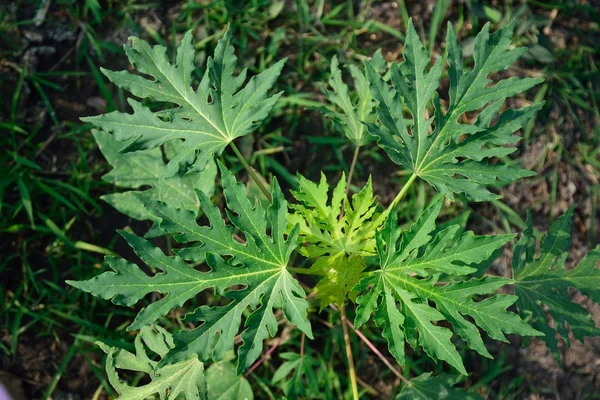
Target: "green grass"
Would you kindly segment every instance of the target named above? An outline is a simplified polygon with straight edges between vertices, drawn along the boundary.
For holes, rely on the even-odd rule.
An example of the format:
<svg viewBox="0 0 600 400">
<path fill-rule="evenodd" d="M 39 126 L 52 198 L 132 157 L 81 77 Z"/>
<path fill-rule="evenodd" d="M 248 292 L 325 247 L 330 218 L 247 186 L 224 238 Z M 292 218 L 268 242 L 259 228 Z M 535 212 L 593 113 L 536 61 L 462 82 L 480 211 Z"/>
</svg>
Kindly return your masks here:
<svg viewBox="0 0 600 400">
<path fill-rule="evenodd" d="M 103 255 L 128 251 L 113 231 L 128 225 L 135 230 L 141 225 L 117 214 L 98 198 L 114 190 L 99 178 L 108 170 L 88 129 L 77 117 L 99 113 L 92 103 L 107 111 L 126 108 L 125 95 L 110 84 L 99 71 L 100 66 L 119 68 L 124 56 L 118 40 L 134 34 L 173 49 L 180 34 L 195 28 L 202 64 L 228 25 L 233 29 L 242 66 L 256 73 L 276 59 L 290 57 L 278 85 L 286 93 L 259 134 L 241 141 L 238 146 L 262 176 L 276 175 L 287 189 L 297 186 L 296 171 L 313 178 L 322 170 L 334 177 L 349 169 L 354 147 L 313 109 L 321 104 L 331 56 L 337 55 L 341 62 L 359 64 L 381 46 L 389 62 L 398 58 L 406 20 L 417 8 L 409 1 L 388 2 L 388 11 L 378 13 L 381 1 L 269 1 L 263 0 L 179 1 L 171 19 L 164 16 L 167 8 L 158 2 L 90 0 L 52 3 L 39 28 L 34 17 L 42 15 L 45 2 L 15 2 L 19 12 L 0 11 L 0 120 L 0 225 L 2 257 L 0 264 L 0 357 L 7 373 L 28 375 L 18 365 L 29 342 L 44 339 L 65 345 L 45 367 L 50 382 L 26 388 L 28 396 L 47 398 L 66 390 L 70 372 L 84 363 L 95 384 L 80 396 L 87 398 L 103 391 L 112 393 L 104 375 L 101 352 L 92 343 L 101 338 L 113 345 L 132 346 L 125 328 L 135 311 L 115 307 L 64 285 L 64 279 L 83 279 L 97 274 Z M 546 83 L 520 101 L 547 102 L 535 121 L 524 132 L 526 150 L 542 140 L 542 154 L 532 168 L 541 174 L 527 182 L 525 191 L 546 184 L 547 194 L 532 201 L 534 207 L 548 201 L 553 215 L 562 201 L 560 174 L 567 168 L 587 177 L 583 201 L 588 203 L 592 215 L 597 215 L 600 198 L 600 115 L 597 107 L 600 100 L 598 41 L 600 34 L 598 10 L 571 2 L 538 2 L 495 8 L 487 2 L 456 2 L 444 0 L 416 20 L 417 29 L 428 44 L 433 58 L 444 52 L 433 45 L 443 39 L 445 21 L 450 18 L 463 38 L 468 38 L 489 20 L 496 29 L 514 18 L 520 19 L 517 44 L 530 47 L 529 57 L 521 61 L 516 74 L 544 76 Z M 308 353 L 318 359 L 324 398 L 344 398 L 347 386 L 342 333 L 335 309 L 321 312 Z M 353 336 L 353 350 L 364 396 L 391 396 L 396 377 L 357 336 Z M 492 398 L 513 398 L 524 390 L 535 391 L 523 379 L 511 374 L 503 356 L 481 366 L 481 372 L 466 383 Z M 22 55 L 19 39 L 26 30 L 44 32 L 59 25 L 73 32 L 75 40 L 58 48 L 56 55 L 31 66 Z M 384 203 L 407 178 L 386 163 L 373 144 L 361 150 L 354 181 L 365 181 L 370 173 L 382 175 L 385 184 L 375 189 Z M 505 231 L 523 229 L 524 210 L 510 203 L 496 202 L 491 212 L 473 206 L 472 221 L 481 230 Z M 272 374 L 281 362 L 276 353 L 250 375 L 258 398 L 280 398 L 281 390 L 270 383 Z M 430 194 L 424 185 L 414 185 L 398 209 L 404 222 L 420 212 Z M 415 352 L 402 376 L 409 377 L 425 371 L 442 369 Z M 288 351 L 300 351 L 300 332 L 287 330 L 280 345 Z M 599 243 L 599 229 L 594 218 L 589 218 L 586 241 L 590 245 Z M 379 349 L 387 348 L 377 330 L 368 327 L 362 332 Z M 448 218 L 472 208 L 465 200 L 448 208 Z M 164 321 L 166 325 L 180 323 L 181 314 Z M 391 26 L 379 19 L 394 12 Z M 565 43 L 551 39 L 565 34 Z M 572 25 L 575 15 L 584 22 Z M 162 15 L 160 25 L 152 13 Z"/>
</svg>

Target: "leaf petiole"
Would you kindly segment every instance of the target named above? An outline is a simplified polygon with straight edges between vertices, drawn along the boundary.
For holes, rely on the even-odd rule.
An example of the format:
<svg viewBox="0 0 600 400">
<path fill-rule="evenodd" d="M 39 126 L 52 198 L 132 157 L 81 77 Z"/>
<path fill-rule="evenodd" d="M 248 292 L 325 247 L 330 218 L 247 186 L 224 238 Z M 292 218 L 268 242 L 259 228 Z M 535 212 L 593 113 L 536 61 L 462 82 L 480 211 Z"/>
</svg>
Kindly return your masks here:
<svg viewBox="0 0 600 400">
<path fill-rule="evenodd" d="M 350 187 L 354 171 L 356 166 L 359 153 L 360 149 L 360 145 L 357 145 L 354 152 L 352 161 L 347 180 L 346 187 L 346 197 L 348 197 L 350 192 Z M 345 203 L 342 203 L 341 211 L 338 220 L 340 220 L 343 218 L 345 211 L 344 207 Z"/>
<path fill-rule="evenodd" d="M 385 220 L 392 209 L 394 209 L 397 204 L 406 194 L 408 190 L 413 183 L 417 179 L 417 174 L 413 173 L 397 195 L 392 202 L 384 212 L 377 218 L 375 226 L 381 226 Z"/>
<path fill-rule="evenodd" d="M 271 203 L 272 197 L 268 190 L 264 185 L 258 176 L 251 167 L 233 141 L 229 143 L 234 152 L 250 176 L 257 185 L 262 192 Z"/>
<path fill-rule="evenodd" d="M 322 276 L 322 274 L 317 272 L 310 271 L 309 269 L 305 268 L 287 267 L 287 270 L 292 273 L 302 274 L 305 275 L 309 275 Z"/>
<path fill-rule="evenodd" d="M 408 181 L 406 183 L 392 202 L 388 208 L 391 208 L 395 206 L 405 195 L 412 184 L 416 179 L 418 174 L 414 173 L 410 176 L 410 177 Z"/>
<path fill-rule="evenodd" d="M 347 180 L 346 195 L 347 197 L 349 194 L 350 190 L 350 186 L 353 176 L 354 171 L 356 166 L 359 153 L 361 147 L 357 145 L 354 152 L 352 161 Z"/>
</svg>

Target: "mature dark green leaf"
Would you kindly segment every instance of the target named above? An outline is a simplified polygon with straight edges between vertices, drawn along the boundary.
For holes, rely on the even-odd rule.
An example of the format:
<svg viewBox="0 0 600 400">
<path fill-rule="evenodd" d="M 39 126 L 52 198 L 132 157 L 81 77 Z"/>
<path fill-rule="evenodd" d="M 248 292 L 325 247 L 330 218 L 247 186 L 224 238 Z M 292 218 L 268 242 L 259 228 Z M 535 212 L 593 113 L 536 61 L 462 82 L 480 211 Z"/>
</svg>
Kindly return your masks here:
<svg viewBox="0 0 600 400">
<path fill-rule="evenodd" d="M 531 316 L 533 327 L 545 334 L 543 339 L 552 352 L 556 359 L 560 359 L 556 333 L 569 345 L 569 328 L 575 338 L 582 341 L 585 336 L 600 336 L 600 329 L 596 327 L 588 310 L 581 305 L 573 302 L 569 293 L 569 288 L 574 288 L 593 301 L 600 304 L 600 245 L 591 251 L 572 269 L 566 269 L 566 261 L 572 240 L 571 225 L 574 207 L 572 207 L 553 223 L 549 231 L 541 240 L 540 255 L 536 258 L 536 240 L 533 234 L 531 215 L 527 221 L 528 227 L 514 249 L 513 266 L 515 293 L 519 298 L 516 304 L 521 314 Z M 554 321 L 553 325 L 549 325 L 544 306 L 548 307 L 548 311 Z"/>
<path fill-rule="evenodd" d="M 405 62 L 391 65 L 390 83 L 385 82 L 373 66 L 366 62 L 366 76 L 369 81 L 373 98 L 378 102 L 377 109 L 378 123 L 367 123 L 369 132 L 378 138 L 378 143 L 387 153 L 394 162 L 411 171 L 434 186 L 437 190 L 453 200 L 455 193 L 463 193 L 472 200 L 485 201 L 501 197 L 488 191 L 485 186 L 501 181 L 508 182 L 535 174 L 521 168 L 489 162 L 490 158 L 504 156 L 513 152 L 517 148 L 505 146 L 521 139 L 513 134 L 524 126 L 535 114 L 542 104 L 515 110 L 510 109 L 502 113 L 495 124 L 491 124 L 501 109 L 505 99 L 520 93 L 541 82 L 539 78 L 507 78 L 493 85 L 488 75 L 507 69 L 524 52 L 524 48 L 511 49 L 511 39 L 515 21 L 490 36 L 488 23 L 475 39 L 474 67 L 466 72 L 463 67 L 463 54 L 452 25 L 448 24 L 446 48 L 450 79 L 449 102 L 448 110 L 443 114 L 437 91 L 442 71 L 442 59 L 438 58 L 429 71 L 430 59 L 414 28 L 410 22 L 403 53 Z M 465 113 L 482 109 L 475 124 L 459 122 Z M 412 118 L 408 123 L 403 119 L 403 107 L 407 108 Z M 431 104 L 435 107 L 434 117 L 428 116 Z"/>
<path fill-rule="evenodd" d="M 102 131 L 94 130 L 93 134 L 104 156 L 113 167 L 111 171 L 103 176 L 103 179 L 117 186 L 130 189 L 139 189 L 150 185 L 151 189 L 120 192 L 101 196 L 104 200 L 121 212 L 135 219 L 142 220 L 152 219 L 152 216 L 134 194 L 141 193 L 148 197 L 181 207 L 194 212 L 197 217 L 200 210 L 200 203 L 195 189 L 200 190 L 209 197 L 213 195 L 217 170 L 216 164 L 212 159 L 201 172 L 191 172 L 183 176 L 177 175 L 170 177 L 160 148 L 128 153 L 122 153 L 118 150 L 123 147 L 123 143 L 118 141 L 111 135 Z M 182 150 L 182 143 L 178 138 L 165 143 L 166 153 L 170 158 Z M 155 225 L 146 236 L 150 237 L 162 234 L 155 221 Z"/>
<path fill-rule="evenodd" d="M 260 122 L 265 119 L 280 95 L 269 96 L 268 92 L 274 84 L 283 67 L 285 59 L 250 79 L 245 86 L 247 70 L 235 76 L 237 61 L 231 41 L 231 32 L 227 31 L 216 47 L 214 55 L 208 59 L 207 67 L 197 89 L 192 88 L 195 53 L 191 30 L 184 35 L 177 51 L 176 60 L 173 65 L 168 60 L 166 48 L 162 46 L 152 46 L 138 38 L 131 38 L 131 46 L 123 46 L 131 63 L 141 74 L 136 75 L 126 71 L 116 72 L 102 69 L 103 73 L 115 84 L 138 97 L 175 104 L 174 108 L 155 113 L 138 101 L 129 99 L 134 114 L 128 114 L 117 111 L 107 114 L 81 119 L 115 135 L 118 140 L 130 140 L 122 151 L 132 151 L 156 148 L 172 139 L 184 139 L 183 147 L 167 164 L 169 175 L 175 175 L 182 165 L 184 169 L 200 170 L 232 141 L 253 131 Z M 152 77 L 147 79 L 142 74 Z"/>
<path fill-rule="evenodd" d="M 131 306 L 151 292 L 159 292 L 166 295 L 142 310 L 128 329 L 132 330 L 150 324 L 173 308 L 179 307 L 202 291 L 211 288 L 218 294 L 230 300 L 227 305 L 220 307 L 203 306 L 188 315 L 188 319 L 202 323 L 196 330 L 175 333 L 175 346 L 160 363 L 164 364 L 180 362 L 197 353 L 202 361 L 210 359 L 220 360 L 233 348 L 234 338 L 239 329 L 243 313 L 248 307 L 253 310 L 247 319 L 242 334 L 243 344 L 238 350 L 238 371 L 248 368 L 261 354 L 263 340 L 276 334 L 278 325 L 272 308 L 282 308 L 286 317 L 312 338 L 310 323 L 306 317 L 307 304 L 304 290 L 286 269 L 290 256 L 296 245 L 297 228 L 292 229 L 286 238 L 286 222 L 287 203 L 276 181 L 272 185 L 272 203 L 266 211 L 258 202 L 252 204 L 245 194 L 245 186 L 237 182 L 229 170 L 220 165 L 229 218 L 245 237 L 246 244 L 235 239 L 233 226 L 226 224 L 219 211 L 201 191 L 196 192 L 211 226 L 198 226 L 193 212 L 145 197 L 139 196 L 144 205 L 160 223 L 160 229 L 174 235 L 177 241 L 194 243 L 178 252 L 184 258 L 196 261 L 207 261 L 210 272 L 199 272 L 177 257 L 168 257 L 150 243 L 132 234 L 122 233 L 143 261 L 162 272 L 151 277 L 133 264 L 122 259 L 111 257 L 107 258 L 109 265 L 116 272 L 107 272 L 88 281 L 68 282 L 74 286 L 120 305 Z"/>
<path fill-rule="evenodd" d="M 439 232 L 433 239 L 430 234 L 435 231 L 435 221 L 441 207 L 441 198 L 438 198 L 407 231 L 401 231 L 395 213 L 391 213 L 376 237 L 380 269 L 373 271 L 358 284 L 356 290 L 365 292 L 357 300 L 358 305 L 356 322 L 357 328 L 371 318 L 372 313 L 377 325 L 383 327 L 383 336 L 387 339 L 391 352 L 400 364 L 405 365 L 404 343 L 408 342 L 415 350 L 419 345 L 432 358 L 446 361 L 462 373 L 466 374 L 462 359 L 451 340 L 453 333 L 450 329 L 437 325 L 437 321 L 448 321 L 456 333 L 464 339 L 470 347 L 486 357 L 491 357 L 484 344 L 478 327 L 486 331 L 489 336 L 496 340 L 507 341 L 504 333 L 515 333 L 526 336 L 539 334 L 516 315 L 505 310 L 517 300 L 516 296 L 504 295 L 493 295 L 500 287 L 512 283 L 510 279 L 489 276 L 481 279 L 458 280 L 448 283 L 438 282 L 440 273 L 463 275 L 477 271 L 472 266 L 490 258 L 495 252 L 515 235 L 476 236 L 471 232 L 459 233 L 460 227 L 454 224 Z"/>
<path fill-rule="evenodd" d="M 429 400 L 433 399 L 454 400 L 482 400 L 480 396 L 474 393 L 468 392 L 460 388 L 453 387 L 456 383 L 456 378 L 445 374 L 433 377 L 431 373 L 425 373 L 410 380 L 410 384 L 405 385 L 397 396 L 395 400 Z"/>
</svg>

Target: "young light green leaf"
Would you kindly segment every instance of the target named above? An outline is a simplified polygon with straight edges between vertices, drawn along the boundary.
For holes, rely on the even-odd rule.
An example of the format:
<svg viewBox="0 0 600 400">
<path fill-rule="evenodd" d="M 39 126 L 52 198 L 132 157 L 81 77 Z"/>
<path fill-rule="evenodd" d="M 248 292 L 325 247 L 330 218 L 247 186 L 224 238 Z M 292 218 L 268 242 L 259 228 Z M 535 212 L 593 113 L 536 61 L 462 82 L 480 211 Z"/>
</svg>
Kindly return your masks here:
<svg viewBox="0 0 600 400">
<path fill-rule="evenodd" d="M 336 128 L 339 132 L 343 133 L 357 146 L 365 145 L 371 138 L 367 132 L 366 127 L 363 122 L 371 123 L 375 121 L 374 103 L 373 98 L 369 90 L 369 84 L 361 70 L 353 65 L 349 65 L 348 69 L 353 79 L 355 87 L 355 91 L 358 98 L 357 101 L 353 101 L 348 87 L 342 78 L 342 73 L 336 56 L 334 56 L 331 61 L 329 84 L 332 90 L 327 90 L 326 94 L 329 100 L 334 105 L 335 110 L 323 107 L 322 112 L 333 119 Z M 374 56 L 375 64 L 382 58 L 380 49 Z"/>
<path fill-rule="evenodd" d="M 103 199 L 121 212 L 135 219 L 142 220 L 152 219 L 152 216 L 134 194 L 141 193 L 148 197 L 181 207 L 194 212 L 197 217 L 200 210 L 200 203 L 196 194 L 196 189 L 200 190 L 209 197 L 214 193 L 217 168 L 214 161 L 210 160 L 202 172 L 192 172 L 183 176 L 177 175 L 170 177 L 160 148 L 121 154 L 118 150 L 123 147 L 123 143 L 118 141 L 111 135 L 103 131 L 93 130 L 93 134 L 100 149 L 107 161 L 113 166 L 113 170 L 103 176 L 104 180 L 120 187 L 132 189 L 148 186 L 152 188 L 142 191 L 129 191 L 104 195 Z M 170 159 L 182 149 L 182 142 L 178 139 L 169 141 L 165 145 L 165 151 Z M 145 236 L 151 237 L 163 234 L 156 224 Z"/>
<path fill-rule="evenodd" d="M 324 276 L 315 286 L 316 296 L 321 302 L 321 311 L 331 304 L 339 306 L 343 304 L 347 296 L 354 302 L 357 294 L 352 290 L 365 275 L 366 262 L 363 257 L 353 256 L 339 256 L 334 258 L 324 257 L 320 258 L 311 268 L 311 272 L 318 272 Z"/>
<path fill-rule="evenodd" d="M 315 372 L 315 368 L 319 365 L 318 361 L 312 357 L 305 354 L 303 355 L 292 353 L 281 353 L 280 358 L 286 360 L 274 373 L 272 379 L 273 384 L 277 383 L 286 379 L 289 375 L 293 373 L 292 379 L 286 380 L 283 384 L 285 395 L 290 399 L 296 399 L 301 396 L 308 396 L 308 398 L 314 398 L 319 392 L 319 380 Z"/>
<path fill-rule="evenodd" d="M 173 346 L 173 341 L 171 335 L 163 329 L 158 326 L 154 328 L 143 327 L 135 339 L 135 355 L 126 350 L 108 346 L 101 342 L 96 342 L 107 355 L 106 370 L 109 382 L 119 394 L 118 400 L 143 400 L 158 395 L 161 400 L 173 400 L 177 399 L 194 400 L 208 400 L 207 384 L 203 365 L 194 354 L 190 358 L 168 366 L 159 367 L 157 361 L 153 361 L 146 353 L 146 347 L 159 356 L 162 359 Z M 120 380 L 117 369 L 147 373 L 152 381 L 145 385 L 134 387 L 128 385 Z"/>
<path fill-rule="evenodd" d="M 489 296 L 504 285 L 510 284 L 511 280 L 498 277 L 487 277 L 480 279 L 459 280 L 444 284 L 438 282 L 440 272 L 462 275 L 477 271 L 469 266 L 477 264 L 491 257 L 495 251 L 511 239 L 514 235 L 476 236 L 471 232 L 456 234 L 461 229 L 455 225 L 445 228 L 432 238 L 431 233 L 435 231 L 435 220 L 441 208 L 441 197 L 424 211 L 416 223 L 407 231 L 402 232 L 397 222 L 397 214 L 391 213 L 376 237 L 380 269 L 373 271 L 357 285 L 356 290 L 366 292 L 357 298 L 358 306 L 355 324 L 358 328 L 374 315 L 375 323 L 383 328 L 383 336 L 387 339 L 391 352 L 401 365 L 405 362 L 404 343 L 408 342 L 413 348 L 420 346 L 432 358 L 446 361 L 460 372 L 466 374 L 462 359 L 451 340 L 453 334 L 451 330 L 433 323 L 445 320 L 451 324 L 455 332 L 463 338 L 472 349 L 487 357 L 491 357 L 484 345 L 478 327 L 486 331 L 490 337 L 496 340 L 506 341 L 504 333 L 516 333 L 527 336 L 540 334 L 506 309 L 516 301 L 516 296 L 496 295 L 479 300 L 480 296 Z M 430 300 L 436 307 L 429 305 Z"/>
<path fill-rule="evenodd" d="M 173 65 L 168 60 L 166 48 L 159 46 L 152 46 L 138 38 L 131 38 L 131 46 L 124 47 L 129 60 L 141 74 L 148 75 L 151 79 L 124 71 L 101 70 L 113 83 L 138 97 L 175 104 L 175 108 L 155 113 L 136 100 L 128 99 L 134 114 L 115 112 L 81 119 L 115 135 L 118 140 L 131 140 L 122 151 L 132 151 L 156 148 L 172 139 L 184 139 L 183 149 L 168 162 L 169 175 L 175 175 L 181 167 L 199 171 L 216 155 L 220 154 L 226 146 L 236 138 L 250 133 L 265 119 L 280 95 L 269 96 L 268 93 L 282 70 L 285 59 L 250 79 L 245 86 L 247 70 L 234 77 L 237 61 L 231 41 L 231 33 L 229 29 L 218 43 L 213 57 L 208 58 L 207 68 L 197 88 L 192 88 L 195 53 L 191 30 L 185 34 L 177 51 L 176 60 Z"/>
<path fill-rule="evenodd" d="M 586 308 L 572 301 L 568 290 L 573 287 L 593 301 L 600 304 L 600 245 L 592 250 L 572 269 L 566 269 L 565 263 L 571 244 L 571 226 L 574 208 L 573 206 L 553 223 L 549 231 L 541 240 L 540 256 L 536 258 L 536 240 L 533 234 L 531 215 L 527 221 L 528 227 L 514 249 L 513 266 L 515 293 L 519 298 L 516 304 L 521 314 L 530 315 L 533 327 L 546 335 L 542 338 L 557 360 L 560 360 L 556 332 L 570 346 L 569 328 L 575 338 L 582 341 L 587 336 L 599 336 L 600 332 Z M 554 321 L 553 327 L 549 325 L 546 314 L 548 311 Z M 547 312 L 543 306 L 549 307 Z"/>
<path fill-rule="evenodd" d="M 347 295 L 363 276 L 363 271 L 366 266 L 363 257 L 375 255 L 375 230 L 378 226 L 376 220 L 384 221 L 375 214 L 376 206 L 370 179 L 362 190 L 353 196 L 350 202 L 346 195 L 346 181 L 344 173 L 334 190 L 330 201 L 328 193 L 330 188 L 323 173 L 318 185 L 299 175 L 299 190 L 291 193 L 300 202 L 292 206 L 294 213 L 287 216 L 290 223 L 300 226 L 299 242 L 303 244 L 299 249 L 300 253 L 316 261 L 310 268 L 310 273 L 324 277 L 316 286 L 317 298 L 321 300 L 322 309 L 333 303 L 340 305 Z"/>
<path fill-rule="evenodd" d="M 176 345 L 162 361 L 160 365 L 180 362 L 197 353 L 202 361 L 210 359 L 220 360 L 233 348 L 234 338 L 239 329 L 243 313 L 249 307 L 253 310 L 245 324 L 246 329 L 242 333 L 243 344 L 238 350 L 238 370 L 242 371 L 250 366 L 261 354 L 263 340 L 276 334 L 278 325 L 272 308 L 282 308 L 286 317 L 310 337 L 312 336 L 310 324 L 306 317 L 307 304 L 304 290 L 286 269 L 291 253 L 296 246 L 297 228 L 292 229 L 285 239 L 287 203 L 276 181 L 272 184 L 272 203 L 266 211 L 258 202 L 252 204 L 245 194 L 245 186 L 237 182 L 230 171 L 220 164 L 222 181 L 230 220 L 245 235 L 246 243 L 241 243 L 234 238 L 232 226 L 225 223 L 218 210 L 202 192 L 196 192 L 211 226 L 198 226 L 193 212 L 146 197 L 138 196 L 144 205 L 160 223 L 160 229 L 175 236 L 176 240 L 194 244 L 177 252 L 184 258 L 208 263 L 211 272 L 199 272 L 185 263 L 178 257 L 168 257 L 148 242 L 132 234 L 122 233 L 143 261 L 150 266 L 164 272 L 150 278 L 141 269 L 122 259 L 108 258 L 109 265 L 116 272 L 107 272 L 88 281 L 68 283 L 74 286 L 120 305 L 131 306 L 150 292 L 159 292 L 167 295 L 140 311 L 134 322 L 128 329 L 132 330 L 150 324 L 173 308 L 179 307 L 205 289 L 214 288 L 217 294 L 231 300 L 226 306 L 213 308 L 202 306 L 189 315 L 187 319 L 203 323 L 196 330 L 178 332 L 175 336 Z"/>
<path fill-rule="evenodd" d="M 366 76 L 369 81 L 373 97 L 377 102 L 377 114 L 379 123 L 367 123 L 369 132 L 378 139 L 378 143 L 394 162 L 406 168 L 431 184 L 448 198 L 453 199 L 455 193 L 463 193 L 475 202 L 499 198 L 484 187 L 500 181 L 509 182 L 535 173 L 512 166 L 488 163 L 490 158 L 504 156 L 513 152 L 517 148 L 505 146 L 521 139 L 513 134 L 526 124 L 543 104 L 503 112 L 496 123 L 492 125 L 506 98 L 516 95 L 541 82 L 539 78 L 507 78 L 490 87 L 489 75 L 506 69 L 524 52 L 523 48 L 511 49 L 511 39 L 515 21 L 489 36 L 489 23 L 484 27 L 475 40 L 474 67 L 469 71 L 463 71 L 463 54 L 451 24 L 448 25 L 446 48 L 450 79 L 450 103 L 447 111 L 443 114 L 437 92 L 442 70 L 442 59 L 438 59 L 428 71 L 430 59 L 411 22 L 409 26 L 403 53 L 405 62 L 391 65 L 391 84 L 384 81 L 374 67 L 366 62 Z M 482 109 L 475 124 L 465 124 L 458 122 L 465 113 Z M 406 122 L 403 117 L 403 104 L 412 115 L 412 121 Z M 435 115 L 429 118 L 429 108 L 432 103 L 435 108 Z"/>
<path fill-rule="evenodd" d="M 206 378 L 208 385 L 208 396 L 209 400 L 253 400 L 254 398 L 251 385 L 245 377 L 237 375 L 235 366 L 228 362 L 219 362 L 211 365 L 206 372 Z"/>
<path fill-rule="evenodd" d="M 477 393 L 468 392 L 461 388 L 455 388 L 456 382 L 456 378 L 446 374 L 434 376 L 429 372 L 421 375 L 410 380 L 410 384 L 405 385 L 397 396 L 395 400 L 429 400 L 433 399 L 454 400 L 481 400 L 482 398 Z"/>
<path fill-rule="evenodd" d="M 343 255 L 365 256 L 374 254 L 375 245 L 374 232 L 376 228 L 374 215 L 376 210 L 376 205 L 370 178 L 362 190 L 353 196 L 351 203 L 346 196 L 346 181 L 344 173 L 333 191 L 331 199 L 328 194 L 330 188 L 323 173 L 320 182 L 316 184 L 299 175 L 299 191 L 292 191 L 292 195 L 300 202 L 291 206 L 295 212 L 287 217 L 290 223 L 300 225 L 299 241 L 310 245 L 299 249 L 300 253 L 308 257 L 318 257 L 327 256 L 333 259 Z M 340 217 L 343 205 L 345 214 Z"/>
</svg>

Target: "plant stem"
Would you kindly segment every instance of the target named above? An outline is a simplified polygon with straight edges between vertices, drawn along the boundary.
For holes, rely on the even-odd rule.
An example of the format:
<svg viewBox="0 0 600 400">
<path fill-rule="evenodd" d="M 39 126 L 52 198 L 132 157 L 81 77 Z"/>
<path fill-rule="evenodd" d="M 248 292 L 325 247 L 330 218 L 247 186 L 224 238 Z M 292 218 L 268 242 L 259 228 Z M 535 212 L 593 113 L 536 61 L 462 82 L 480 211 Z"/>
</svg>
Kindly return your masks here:
<svg viewBox="0 0 600 400">
<path fill-rule="evenodd" d="M 376 221 L 376 226 L 380 226 L 384 221 L 387 217 L 389 213 L 393 210 L 398 202 L 403 198 L 414 181 L 416 180 L 417 176 L 415 173 L 413 173 L 397 195 L 392 202 L 384 212 L 380 215 Z"/>
<path fill-rule="evenodd" d="M 322 276 L 322 274 L 321 273 L 311 272 L 309 269 L 305 268 L 287 267 L 287 270 L 292 273 L 294 273 L 306 275 L 311 275 Z"/>
<path fill-rule="evenodd" d="M 356 146 L 350 168 L 347 180 L 346 191 L 346 196 L 348 196 L 350 191 L 350 186 L 353 176 L 354 171 L 356 166 L 359 153 L 360 149 L 360 146 Z"/>
<path fill-rule="evenodd" d="M 390 208 L 394 207 L 405 195 L 408 191 L 408 190 L 414 181 L 416 180 L 417 176 L 414 172 L 410 177 L 409 179 L 392 202 L 389 207 Z"/>
<path fill-rule="evenodd" d="M 347 320 L 346 321 L 347 324 L 357 335 L 377 356 L 390 370 L 392 372 L 406 384 L 409 385 L 412 383 L 407 379 L 395 368 L 392 365 L 387 359 L 365 335 L 357 329 L 355 327 L 351 321 Z M 318 321 L 324 324 L 330 328 L 333 328 L 328 322 L 321 320 Z M 330 303 L 329 307 L 336 311 L 339 309 L 334 305 Z"/>
<path fill-rule="evenodd" d="M 281 343 L 281 337 L 277 337 L 274 342 L 272 346 L 264 353 L 258 361 L 256 361 L 244 375 L 246 377 L 248 376 L 270 356 Z"/>
<path fill-rule="evenodd" d="M 269 201 L 272 201 L 272 197 L 271 195 L 258 176 L 251 167 L 233 141 L 229 143 L 234 152 L 246 170 L 249 175 L 257 185 L 259 188 Z"/>
<path fill-rule="evenodd" d="M 356 145 L 352 161 L 347 180 L 346 185 L 346 198 L 348 198 L 350 190 L 350 186 L 357 161 L 359 153 L 360 147 L 360 146 Z M 343 218 L 345 211 L 344 207 L 346 202 L 342 202 L 342 204 L 340 214 L 338 220 L 340 220 Z"/>
<path fill-rule="evenodd" d="M 370 394 L 376 398 L 380 398 L 380 394 L 371 386 L 362 380 L 358 377 L 357 378 L 358 384 L 364 388 Z"/>
<path fill-rule="evenodd" d="M 347 318 L 345 310 L 345 304 L 342 303 L 339 308 L 340 313 L 341 317 L 346 354 L 348 362 L 349 377 L 353 395 L 353 400 L 359 400 L 358 388 L 357 383 L 356 375 L 351 346 L 350 337 L 347 324 Z"/>
<path fill-rule="evenodd" d="M 410 385 L 410 381 L 406 378 L 395 368 L 392 365 L 387 359 L 365 335 L 354 327 L 351 321 L 347 321 L 348 326 L 353 329 L 353 330 L 362 341 L 374 352 L 377 356 L 398 378 L 402 380 L 405 384 Z"/>
</svg>

